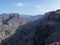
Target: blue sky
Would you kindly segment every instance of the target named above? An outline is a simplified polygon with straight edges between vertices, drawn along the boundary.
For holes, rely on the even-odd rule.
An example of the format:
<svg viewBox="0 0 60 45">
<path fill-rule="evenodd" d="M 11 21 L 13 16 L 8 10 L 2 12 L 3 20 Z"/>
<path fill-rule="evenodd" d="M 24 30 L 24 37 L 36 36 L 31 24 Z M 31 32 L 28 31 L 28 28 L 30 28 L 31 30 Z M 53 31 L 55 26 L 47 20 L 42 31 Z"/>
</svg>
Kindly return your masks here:
<svg viewBox="0 0 60 45">
<path fill-rule="evenodd" d="M 3 13 L 17 13 L 24 14 L 31 15 L 44 14 L 46 12 L 54 10 L 60 9 L 60 0 L 0 0 L 0 14 Z"/>
</svg>

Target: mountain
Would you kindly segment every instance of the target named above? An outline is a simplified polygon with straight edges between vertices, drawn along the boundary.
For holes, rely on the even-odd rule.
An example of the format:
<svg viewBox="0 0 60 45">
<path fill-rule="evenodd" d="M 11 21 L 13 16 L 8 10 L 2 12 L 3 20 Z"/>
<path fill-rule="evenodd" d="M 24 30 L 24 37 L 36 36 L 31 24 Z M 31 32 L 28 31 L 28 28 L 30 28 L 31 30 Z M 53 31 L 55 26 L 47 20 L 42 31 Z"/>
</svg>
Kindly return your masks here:
<svg viewBox="0 0 60 45">
<path fill-rule="evenodd" d="M 12 13 L 8 14 L 0 14 L 0 43 L 1 41 L 2 40 L 9 37 L 15 33 L 16 29 L 20 26 L 25 24 L 31 21 L 31 20 L 25 18 L 21 16 L 19 15 L 21 14 L 15 13 Z"/>
<path fill-rule="evenodd" d="M 0 45 L 60 45 L 60 10 L 56 10 L 56 11 L 49 12 L 45 14 L 42 18 L 32 22 L 30 22 L 24 25 L 19 27 L 16 31 L 15 34 L 14 33 L 11 37 L 4 39 L 6 40 L 2 40 L 2 43 Z"/>
<path fill-rule="evenodd" d="M 43 15 L 32 16 L 30 15 L 20 15 L 23 16 L 25 18 L 26 18 L 33 21 L 38 20 L 38 19 L 43 17 Z"/>
</svg>

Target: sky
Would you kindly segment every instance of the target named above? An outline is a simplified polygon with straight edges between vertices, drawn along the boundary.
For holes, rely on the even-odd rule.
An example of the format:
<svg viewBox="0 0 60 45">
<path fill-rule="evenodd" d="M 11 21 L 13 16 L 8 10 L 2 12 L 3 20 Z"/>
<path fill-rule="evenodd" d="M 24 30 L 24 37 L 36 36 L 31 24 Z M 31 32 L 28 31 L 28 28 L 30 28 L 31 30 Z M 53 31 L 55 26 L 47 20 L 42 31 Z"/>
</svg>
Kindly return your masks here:
<svg viewBox="0 0 60 45">
<path fill-rule="evenodd" d="M 16 13 L 30 15 L 34 15 L 43 14 L 47 12 L 55 10 L 60 9 L 60 0 L 0 0 L 0 14 L 3 13 Z"/>
</svg>

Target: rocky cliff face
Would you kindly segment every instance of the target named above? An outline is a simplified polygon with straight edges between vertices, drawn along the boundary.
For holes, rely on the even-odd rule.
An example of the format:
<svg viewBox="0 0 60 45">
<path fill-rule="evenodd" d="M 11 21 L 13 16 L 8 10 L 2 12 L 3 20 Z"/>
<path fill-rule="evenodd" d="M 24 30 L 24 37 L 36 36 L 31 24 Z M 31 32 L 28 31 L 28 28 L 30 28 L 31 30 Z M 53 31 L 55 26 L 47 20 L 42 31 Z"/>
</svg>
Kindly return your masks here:
<svg viewBox="0 0 60 45">
<path fill-rule="evenodd" d="M 0 41 L 11 36 L 12 35 L 13 35 L 18 27 L 27 23 L 31 21 L 23 17 L 16 13 L 12 13 L 10 14 L 1 14 L 0 17 Z"/>
<path fill-rule="evenodd" d="M 49 12 L 44 15 L 40 21 L 40 19 L 26 24 L 22 26 L 17 29 L 15 34 L 14 34 L 10 37 L 2 41 L 1 45 L 60 45 L 60 12 L 59 14 L 60 11 L 58 10 L 56 11 Z"/>
</svg>

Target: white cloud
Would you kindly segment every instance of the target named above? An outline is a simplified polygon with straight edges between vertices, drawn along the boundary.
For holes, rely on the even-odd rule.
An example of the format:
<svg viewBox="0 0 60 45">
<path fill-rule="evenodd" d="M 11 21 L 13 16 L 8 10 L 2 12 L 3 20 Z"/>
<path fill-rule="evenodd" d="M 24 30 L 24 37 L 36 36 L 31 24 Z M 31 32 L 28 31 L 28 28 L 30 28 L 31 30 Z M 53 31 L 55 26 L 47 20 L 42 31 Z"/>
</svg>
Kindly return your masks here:
<svg viewBox="0 0 60 45">
<path fill-rule="evenodd" d="M 37 10 L 34 10 L 38 13 L 44 14 L 44 13 L 49 11 L 51 10 L 47 7 L 43 5 L 35 5 L 35 9 Z"/>
<path fill-rule="evenodd" d="M 16 3 L 16 6 L 21 7 L 25 6 L 25 4 L 23 3 Z"/>
</svg>

